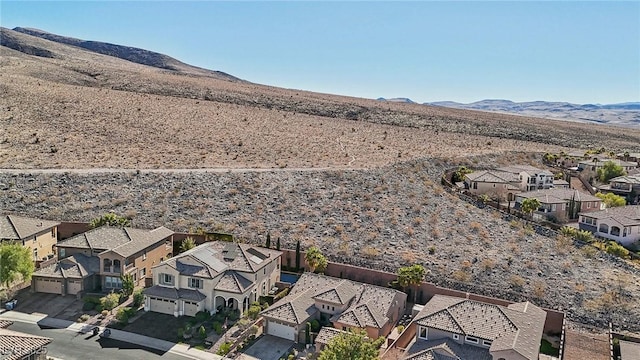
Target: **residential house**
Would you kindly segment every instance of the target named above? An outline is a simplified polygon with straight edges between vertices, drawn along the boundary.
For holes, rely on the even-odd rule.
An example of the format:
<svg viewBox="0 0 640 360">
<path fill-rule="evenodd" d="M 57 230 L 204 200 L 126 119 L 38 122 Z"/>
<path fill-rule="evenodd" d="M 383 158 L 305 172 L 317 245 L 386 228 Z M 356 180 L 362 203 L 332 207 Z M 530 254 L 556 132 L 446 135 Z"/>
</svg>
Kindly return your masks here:
<svg viewBox="0 0 640 360">
<path fill-rule="evenodd" d="M 5 320 L 0 320 L 0 359 L 5 360 L 44 360 L 48 359 L 46 346 L 52 342 L 52 339 L 44 337 L 28 334 L 7 329 L 13 322 Z"/>
<path fill-rule="evenodd" d="M 13 242 L 20 243 L 24 246 L 29 248 L 33 254 L 33 258 L 36 263 L 55 257 L 56 245 L 58 238 L 57 229 L 59 222 L 24 217 L 12 215 L 5 215 L 0 217 L 0 241 L 5 242 Z"/>
<path fill-rule="evenodd" d="M 546 316 L 545 311 L 529 302 L 516 303 L 506 307 L 467 299 L 439 295 L 435 295 L 417 315 L 413 321 L 416 327 L 416 337 L 409 346 L 405 356 L 405 360 L 444 359 L 473 360 L 538 360 L 541 342 Z"/>
<path fill-rule="evenodd" d="M 602 210 L 604 206 L 601 199 L 595 196 L 580 192 L 574 189 L 559 188 L 532 191 L 520 193 L 516 195 L 514 208 L 520 210 L 524 199 L 537 199 L 541 204 L 535 213 L 548 218 L 563 221 L 569 219 L 577 219 L 580 212 L 584 213 Z"/>
<path fill-rule="evenodd" d="M 553 188 L 569 189 L 570 187 L 570 183 L 567 181 L 563 179 L 554 179 L 553 184 Z"/>
<path fill-rule="evenodd" d="M 616 154 L 616 157 L 621 160 L 635 162 L 640 162 L 640 152 L 628 152 L 624 153 L 625 152 Z"/>
<path fill-rule="evenodd" d="M 579 228 L 585 230 L 592 232 L 597 236 L 616 241 L 624 246 L 628 246 L 640 241 L 640 205 L 629 205 L 631 206 L 615 207 L 606 209 L 601 211 L 588 213 L 580 213 Z"/>
<path fill-rule="evenodd" d="M 145 310 L 180 316 L 184 315 L 193 316 L 200 311 L 207 311 L 212 314 L 225 309 L 238 310 L 241 314 L 248 309 L 251 303 L 257 301 L 259 296 L 266 295 L 280 278 L 281 252 L 252 245 L 220 241 L 214 241 L 205 243 L 161 263 L 154 267 L 153 286 L 145 290 Z"/>
<path fill-rule="evenodd" d="M 37 271 L 33 275 L 32 286 L 35 291 L 62 294 L 75 294 L 81 291 L 91 291 L 98 287 L 105 291 L 112 290 L 118 290 L 122 288 L 121 276 L 126 273 L 131 275 L 136 286 L 145 286 L 147 279 L 152 278 L 152 267 L 172 256 L 173 248 L 173 231 L 164 227 L 148 230 L 125 227 L 102 226 L 59 242 L 57 246 L 58 250 L 59 262 Z M 98 262 L 97 272 L 95 266 Z"/>
<path fill-rule="evenodd" d="M 517 175 L 520 181 L 520 191 L 529 191 L 537 189 L 548 189 L 553 187 L 554 175 L 551 171 L 541 169 L 528 165 L 514 165 L 498 168 L 497 170 L 510 173 Z"/>
<path fill-rule="evenodd" d="M 464 183 L 466 189 L 473 194 L 480 195 L 485 194 L 493 198 L 506 199 L 510 193 L 512 194 L 520 191 L 520 185 L 521 181 L 517 174 L 495 170 L 483 170 L 481 171 L 476 171 L 465 175 Z"/>
<path fill-rule="evenodd" d="M 626 173 L 638 167 L 638 163 L 636 162 L 625 161 L 616 159 L 610 159 L 603 161 L 594 161 L 597 159 L 594 159 L 589 161 L 590 160 L 580 161 L 578 164 L 578 171 L 590 171 L 596 173 L 598 169 L 600 169 L 604 167 L 606 163 L 611 162 L 622 167 Z"/>
<path fill-rule="evenodd" d="M 617 195 L 625 197 L 627 204 L 638 204 L 640 201 L 640 174 L 635 175 L 627 175 L 614 178 L 610 180 L 608 185 L 603 185 L 598 188 L 602 193 L 613 193 Z"/>
<path fill-rule="evenodd" d="M 319 320 L 330 321 L 335 329 L 346 330 L 357 328 L 365 330 L 370 338 L 374 339 L 383 336 L 387 336 L 393 329 L 399 318 L 404 312 L 406 305 L 406 294 L 397 290 L 306 272 L 298 280 L 288 295 L 265 310 L 261 314 L 265 320 L 265 333 L 298 342 L 305 342 L 305 327 L 307 322 L 314 319 Z"/>
<path fill-rule="evenodd" d="M 347 333 L 347 331 L 341 330 L 335 328 L 329 327 L 322 327 L 318 333 L 314 341 L 316 349 L 315 349 L 318 353 L 322 351 L 332 339 L 341 334 Z"/>
</svg>

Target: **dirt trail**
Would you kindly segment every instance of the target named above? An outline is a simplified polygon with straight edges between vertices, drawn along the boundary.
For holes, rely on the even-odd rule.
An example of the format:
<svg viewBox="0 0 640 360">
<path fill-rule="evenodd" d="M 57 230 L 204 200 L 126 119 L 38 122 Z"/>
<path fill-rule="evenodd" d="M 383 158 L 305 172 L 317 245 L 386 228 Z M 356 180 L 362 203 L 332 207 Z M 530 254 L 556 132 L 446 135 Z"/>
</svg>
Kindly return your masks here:
<svg viewBox="0 0 640 360">
<path fill-rule="evenodd" d="M 163 169 L 135 169 L 113 168 L 82 168 L 60 169 L 56 168 L 40 169 L 0 169 L 0 173 L 11 174 L 62 174 L 66 173 L 81 174 L 125 173 L 237 173 L 260 172 L 316 172 L 344 170 L 350 171 L 355 170 L 365 170 L 365 168 L 356 168 L 352 167 L 346 168 L 328 168 L 323 168 L 211 168 L 173 169 L 169 168 Z"/>
</svg>

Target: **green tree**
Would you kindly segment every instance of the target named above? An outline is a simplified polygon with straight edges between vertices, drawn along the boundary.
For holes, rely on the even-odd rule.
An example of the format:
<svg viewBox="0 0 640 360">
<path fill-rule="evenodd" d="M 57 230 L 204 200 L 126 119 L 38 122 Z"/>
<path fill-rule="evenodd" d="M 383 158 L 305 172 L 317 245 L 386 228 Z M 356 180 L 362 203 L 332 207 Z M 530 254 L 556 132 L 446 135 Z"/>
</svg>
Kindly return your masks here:
<svg viewBox="0 0 640 360">
<path fill-rule="evenodd" d="M 320 273 L 325 270 L 328 264 L 328 262 L 326 258 L 317 247 L 314 246 L 307 250 L 305 255 L 305 259 L 308 265 L 311 272 L 315 272 L 317 269 Z"/>
<path fill-rule="evenodd" d="M 595 196 L 601 199 L 607 208 L 625 206 L 626 204 L 626 200 L 624 197 L 617 195 L 613 193 L 608 193 L 604 194 L 599 192 L 595 194 Z"/>
<path fill-rule="evenodd" d="M 341 333 L 329 341 L 327 345 L 319 355 L 317 360 L 372 360 L 379 359 L 379 348 L 384 342 L 384 338 L 380 337 L 375 340 L 370 340 L 362 329 L 357 331 Z"/>
<path fill-rule="evenodd" d="M 278 237 L 276 243 L 276 250 L 280 250 L 281 248 L 280 237 Z"/>
<path fill-rule="evenodd" d="M 298 240 L 296 244 L 295 259 L 295 263 L 296 271 L 299 271 L 300 267 L 301 254 L 300 249 L 300 241 Z"/>
<path fill-rule="evenodd" d="M 271 246 L 271 239 L 270 232 L 268 232 L 266 237 L 266 241 L 265 246 L 266 248 L 270 248 Z"/>
<path fill-rule="evenodd" d="M 452 175 L 451 179 L 453 183 L 464 181 L 465 175 L 469 174 L 473 172 L 473 170 L 469 169 L 464 166 L 460 166 Z"/>
<path fill-rule="evenodd" d="M 142 291 L 142 289 L 138 289 L 134 291 L 133 296 L 133 307 L 136 308 L 140 307 L 142 304 L 144 300 L 144 295 Z"/>
<path fill-rule="evenodd" d="M 126 218 L 118 215 L 113 212 L 110 212 L 105 214 L 100 217 L 92 219 L 89 224 L 89 227 L 93 229 L 104 225 L 111 226 L 124 227 L 130 225 L 130 221 Z"/>
<path fill-rule="evenodd" d="M 100 299 L 100 304 L 102 308 L 109 311 L 116 307 L 119 303 L 119 299 L 120 299 L 119 295 L 116 293 L 110 293 Z"/>
<path fill-rule="evenodd" d="M 187 237 L 182 241 L 180 245 L 180 249 L 179 249 L 181 253 L 189 250 L 195 247 L 196 246 L 194 238 L 189 236 L 190 237 Z"/>
<path fill-rule="evenodd" d="M 14 281 L 21 279 L 25 281 L 30 281 L 32 275 L 35 269 L 33 258 L 33 256 L 30 249 L 16 243 L 4 243 L 0 245 L 0 282 L 8 289 Z"/>
<path fill-rule="evenodd" d="M 533 212 L 538 209 L 541 205 L 540 201 L 538 199 L 534 198 L 528 198 L 523 200 L 521 206 L 521 210 L 523 213 L 532 217 Z"/>
<path fill-rule="evenodd" d="M 426 273 L 426 269 L 422 265 L 418 264 L 413 265 L 399 268 L 397 272 L 397 278 L 398 284 L 404 288 L 416 286 L 416 291 L 414 291 L 414 303 L 416 302 L 417 296 L 417 288 L 423 281 L 425 277 Z"/>
<path fill-rule="evenodd" d="M 259 314 L 262 310 L 262 308 L 259 303 L 256 302 L 251 305 L 247 311 L 247 316 L 252 319 L 257 319 L 257 318 Z"/>
<path fill-rule="evenodd" d="M 122 288 L 122 293 L 127 299 L 131 294 L 132 296 L 135 286 L 135 282 L 134 284 L 133 276 L 130 274 L 123 274 L 122 276 L 121 274 Z"/>
<path fill-rule="evenodd" d="M 607 161 L 602 167 L 598 169 L 597 174 L 600 181 L 604 183 L 608 182 L 611 179 L 620 176 L 624 175 L 625 173 L 624 169 L 619 165 L 612 161 Z"/>
</svg>

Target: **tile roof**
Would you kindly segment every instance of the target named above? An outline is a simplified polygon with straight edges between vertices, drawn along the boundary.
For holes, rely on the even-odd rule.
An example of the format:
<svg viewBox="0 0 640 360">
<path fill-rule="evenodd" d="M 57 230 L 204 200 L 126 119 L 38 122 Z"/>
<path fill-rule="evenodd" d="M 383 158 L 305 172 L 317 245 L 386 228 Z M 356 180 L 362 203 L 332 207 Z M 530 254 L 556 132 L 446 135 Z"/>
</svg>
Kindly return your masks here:
<svg viewBox="0 0 640 360">
<path fill-rule="evenodd" d="M 235 271 L 231 270 L 225 272 L 225 273 L 218 282 L 215 287 L 215 291 L 216 290 L 242 294 L 243 293 L 254 284 L 253 282 L 240 275 Z"/>
<path fill-rule="evenodd" d="M 391 312 L 397 302 L 406 300 L 406 295 L 396 290 L 372 285 L 364 284 L 349 280 L 330 277 L 323 275 L 306 272 L 298 280 L 288 295 L 262 312 L 262 316 L 290 323 L 301 324 L 306 321 L 312 315 L 319 311 L 315 306 L 315 299 L 332 302 L 343 301 L 339 304 L 349 304 L 347 309 L 340 314 L 334 315 L 331 320 L 358 327 L 382 327 L 388 320 Z"/>
<path fill-rule="evenodd" d="M 516 195 L 518 197 L 538 199 L 541 203 L 564 203 L 572 199 L 582 202 L 587 201 L 595 201 L 599 202 L 603 201 L 599 198 L 590 194 L 580 192 L 574 189 L 560 188 L 550 188 L 552 189 L 537 190 L 520 193 Z"/>
<path fill-rule="evenodd" d="M 620 359 L 623 360 L 640 360 L 640 343 L 637 343 L 628 341 L 620 340 L 619 343 L 621 356 Z"/>
<path fill-rule="evenodd" d="M 12 215 L 0 216 L 0 239 L 11 240 L 19 240 L 28 238 L 41 232 L 46 231 L 60 224 L 59 222 L 24 217 Z"/>
<path fill-rule="evenodd" d="M 552 172 L 548 170 L 540 169 L 530 165 L 513 165 L 509 166 L 503 167 L 497 169 L 497 170 L 511 173 L 518 174 L 522 172 L 526 172 L 532 175 L 537 174 L 549 175 L 553 176 Z"/>
<path fill-rule="evenodd" d="M 489 351 L 512 350 L 517 352 L 527 359 L 537 359 L 543 329 L 546 318 L 546 312 L 529 302 L 513 304 L 506 307 L 471 300 L 440 295 L 435 295 L 424 307 L 415 319 L 416 324 L 427 327 L 493 341 Z"/>
<path fill-rule="evenodd" d="M 40 269 L 39 269 L 33 273 L 34 276 L 64 278 L 82 278 L 99 272 L 100 268 L 100 262 L 98 257 L 92 256 L 87 256 L 83 254 L 74 254 L 55 263 Z"/>
<path fill-rule="evenodd" d="M 581 215 L 600 220 L 611 219 L 623 225 L 627 226 L 636 225 L 640 224 L 640 205 L 630 205 L 626 206 L 609 208 L 600 211 L 585 213 L 579 213 Z"/>
<path fill-rule="evenodd" d="M 519 175 L 508 172 L 495 170 L 481 170 L 483 171 L 478 171 L 465 175 L 470 181 L 482 182 L 493 183 L 520 183 Z"/>
<path fill-rule="evenodd" d="M 0 328 L 0 349 L 11 349 L 9 354 L 0 353 L 0 358 L 3 360 L 14 360 L 21 359 L 26 356 L 41 349 L 52 341 L 50 338 L 42 337 L 10 330 L 4 328 Z"/>
<path fill-rule="evenodd" d="M 187 275 L 199 276 L 206 278 L 214 278 L 219 274 L 229 270 L 254 273 L 270 262 L 266 259 L 272 259 L 282 254 L 280 251 L 258 247 L 253 245 L 226 242 L 222 241 L 207 242 L 161 263 L 168 265 L 177 270 L 182 274 Z"/>
<path fill-rule="evenodd" d="M 407 351 L 408 356 L 403 359 L 407 360 L 492 360 L 492 357 L 488 349 L 474 346 L 466 346 L 458 343 L 451 339 L 440 339 L 436 340 L 419 340 L 410 345 Z"/>
<path fill-rule="evenodd" d="M 624 167 L 634 167 L 638 166 L 638 162 L 633 162 L 625 161 L 617 159 L 602 159 L 604 160 L 597 161 L 597 162 L 592 160 L 584 161 L 580 161 L 579 164 L 582 164 L 588 166 L 592 166 L 601 167 L 608 162 L 612 162 L 617 165 Z"/>
<path fill-rule="evenodd" d="M 120 227 L 102 226 L 62 241 L 58 243 L 58 247 L 65 247 L 91 249 L 106 251 L 110 250 L 124 257 L 132 255 L 172 235 L 174 232 L 164 227 L 160 227 L 153 230 L 148 230 Z"/>
<path fill-rule="evenodd" d="M 323 344 L 326 345 L 331 340 L 335 337 L 341 334 L 348 333 L 345 331 L 330 327 L 322 327 L 318 333 L 318 334 L 315 339 L 315 343 Z"/>
<path fill-rule="evenodd" d="M 9 326 L 13 324 L 13 322 L 8 320 L 0 320 L 0 328 L 7 328 Z"/>
<path fill-rule="evenodd" d="M 176 300 L 181 299 L 195 301 L 200 301 L 206 299 L 206 295 L 202 294 L 200 291 L 192 289 L 178 289 L 171 287 L 166 287 L 158 285 L 155 285 L 149 288 L 148 288 L 143 291 L 144 294 L 150 296 L 154 296 L 163 298 Z"/>
<path fill-rule="evenodd" d="M 610 179 L 610 183 L 614 182 L 619 183 L 640 184 L 640 174 L 636 174 L 638 175 L 626 175 L 617 177 Z"/>
</svg>

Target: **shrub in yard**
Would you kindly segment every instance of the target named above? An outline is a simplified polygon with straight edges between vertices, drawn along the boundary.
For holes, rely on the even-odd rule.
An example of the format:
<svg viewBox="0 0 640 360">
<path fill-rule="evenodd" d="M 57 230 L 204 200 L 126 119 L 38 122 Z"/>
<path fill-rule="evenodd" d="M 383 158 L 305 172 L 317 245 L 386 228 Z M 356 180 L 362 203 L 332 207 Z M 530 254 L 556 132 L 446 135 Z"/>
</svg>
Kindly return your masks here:
<svg viewBox="0 0 640 360">
<path fill-rule="evenodd" d="M 84 305 L 83 303 L 83 310 L 88 311 L 95 309 L 97 305 L 101 304 L 100 298 L 93 296 L 87 296 L 83 298 Z"/>
<path fill-rule="evenodd" d="M 237 321 L 239 317 L 239 312 L 237 311 L 232 311 L 229 315 L 229 320 L 232 321 Z"/>
<path fill-rule="evenodd" d="M 609 242 L 606 246 L 606 252 L 610 254 L 624 258 L 628 258 L 629 256 L 629 250 L 628 250 L 619 244 L 615 242 L 611 241 L 613 242 Z"/>
<path fill-rule="evenodd" d="M 102 316 L 105 317 L 109 314 L 109 311 L 107 310 L 102 310 L 101 313 Z"/>
<path fill-rule="evenodd" d="M 220 347 L 218 351 L 217 350 L 217 355 L 219 355 L 223 356 L 227 354 L 228 354 L 231 349 L 231 343 L 229 342 L 224 342 Z"/>
<path fill-rule="evenodd" d="M 214 322 L 213 321 L 212 328 L 218 336 L 222 334 L 222 324 L 219 322 Z"/>
<path fill-rule="evenodd" d="M 85 311 L 90 311 L 95 309 L 96 305 L 95 303 L 89 302 L 84 302 L 83 307 L 82 305 L 82 310 Z"/>
<path fill-rule="evenodd" d="M 205 339 L 207 337 L 207 333 L 206 330 L 204 326 L 200 326 L 198 330 L 198 335 L 200 338 L 201 339 Z"/>
<path fill-rule="evenodd" d="M 206 321 L 209 317 L 210 316 L 208 312 L 204 311 L 200 311 L 195 314 L 195 318 L 197 322 L 202 322 Z"/>
<path fill-rule="evenodd" d="M 184 329 L 182 328 L 178 328 L 177 331 L 179 340 L 183 340 L 184 334 Z"/>
<path fill-rule="evenodd" d="M 141 306 L 144 300 L 144 294 L 143 294 L 141 289 L 138 289 L 134 291 L 133 296 L 133 307 L 137 308 Z"/>
<path fill-rule="evenodd" d="M 78 318 L 77 321 L 78 322 L 85 322 L 91 317 L 87 314 L 84 314 Z"/>
<path fill-rule="evenodd" d="M 120 308 L 117 313 L 116 315 L 116 319 L 122 324 L 127 324 L 131 316 L 133 315 L 132 310 L 129 306 L 124 308 Z"/>
<path fill-rule="evenodd" d="M 119 303 L 120 299 L 120 295 L 117 293 L 110 293 L 100 299 L 102 308 L 109 311 L 116 307 Z"/>
<path fill-rule="evenodd" d="M 314 332 L 318 332 L 320 329 L 320 324 L 318 320 L 317 319 L 313 319 L 311 322 L 311 330 Z"/>
<path fill-rule="evenodd" d="M 403 325 L 399 325 L 397 328 L 397 331 L 400 335 L 403 332 L 405 327 Z"/>
<path fill-rule="evenodd" d="M 577 231 L 574 237 L 578 240 L 589 243 L 593 242 L 594 240 L 593 234 L 591 232 L 584 230 L 579 230 L 581 231 Z"/>
<path fill-rule="evenodd" d="M 262 311 L 262 309 L 260 305 L 251 305 L 247 311 L 247 316 L 252 319 L 256 319 L 261 311 Z"/>
</svg>

